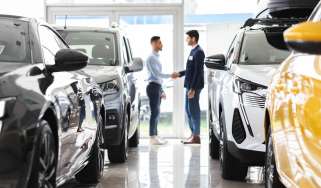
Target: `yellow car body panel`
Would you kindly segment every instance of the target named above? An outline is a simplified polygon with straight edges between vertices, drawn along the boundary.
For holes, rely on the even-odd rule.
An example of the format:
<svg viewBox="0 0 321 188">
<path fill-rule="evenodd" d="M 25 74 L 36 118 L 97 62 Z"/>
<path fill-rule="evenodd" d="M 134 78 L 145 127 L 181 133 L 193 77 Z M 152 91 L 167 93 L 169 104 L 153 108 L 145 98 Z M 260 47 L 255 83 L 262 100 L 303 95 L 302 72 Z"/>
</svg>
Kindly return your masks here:
<svg viewBox="0 0 321 188">
<path fill-rule="evenodd" d="M 277 169 L 283 183 L 288 187 L 313 188 L 321 187 L 321 56 L 304 54 L 292 54 L 282 65 L 279 71 L 274 77 L 268 94 L 267 107 L 270 117 L 270 124 L 271 128 Z"/>
<path fill-rule="evenodd" d="M 315 23 L 317 22 L 313 22 L 309 21 L 311 22 L 305 22 L 294 26 L 289 29 L 288 30 L 286 36 L 285 34 L 285 39 L 286 41 L 311 42 L 319 42 L 321 41 L 321 37 L 320 33 L 321 29 L 321 22 Z"/>
</svg>

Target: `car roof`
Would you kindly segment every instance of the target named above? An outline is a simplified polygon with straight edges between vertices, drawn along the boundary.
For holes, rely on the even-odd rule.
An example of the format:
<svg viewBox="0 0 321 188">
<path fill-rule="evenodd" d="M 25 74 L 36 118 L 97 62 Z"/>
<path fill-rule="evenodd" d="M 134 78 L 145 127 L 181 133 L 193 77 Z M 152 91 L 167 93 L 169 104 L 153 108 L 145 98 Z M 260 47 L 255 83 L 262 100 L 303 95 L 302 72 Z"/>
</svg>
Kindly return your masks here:
<svg viewBox="0 0 321 188">
<path fill-rule="evenodd" d="M 115 32 L 120 32 L 120 29 L 116 28 L 109 28 L 105 27 L 107 28 L 101 27 L 94 27 L 78 26 L 69 26 L 65 28 L 66 27 L 60 26 L 55 26 L 53 25 L 52 27 L 57 30 L 64 31 L 95 31 L 108 32 L 117 33 Z"/>
<path fill-rule="evenodd" d="M 30 22 L 32 19 L 33 18 L 30 18 L 18 15 L 14 15 L 4 14 L 0 14 L 0 18 L 4 18 L 13 19 L 24 21 Z"/>
<path fill-rule="evenodd" d="M 285 29 L 290 27 L 295 24 L 297 24 L 301 22 L 306 21 L 306 18 L 269 18 L 255 19 L 251 18 L 247 20 L 242 27 L 245 31 L 250 30 L 262 30 L 268 28 L 276 28 Z"/>
</svg>

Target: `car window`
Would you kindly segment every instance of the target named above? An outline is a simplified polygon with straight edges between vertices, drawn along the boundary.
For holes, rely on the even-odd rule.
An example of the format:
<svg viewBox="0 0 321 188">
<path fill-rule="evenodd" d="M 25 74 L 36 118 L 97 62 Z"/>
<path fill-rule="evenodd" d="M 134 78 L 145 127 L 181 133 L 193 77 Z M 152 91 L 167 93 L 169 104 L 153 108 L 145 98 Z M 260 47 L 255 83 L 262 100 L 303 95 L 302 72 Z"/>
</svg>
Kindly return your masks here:
<svg viewBox="0 0 321 188">
<path fill-rule="evenodd" d="M 105 31 L 87 31 L 59 31 L 61 35 L 65 40 L 70 47 L 70 48 L 75 49 L 84 53 L 89 57 L 89 64 L 97 65 L 112 66 L 116 66 L 119 64 L 117 54 L 116 42 L 114 33 Z"/>
<path fill-rule="evenodd" d="M 28 41 L 29 39 L 28 34 L 29 36 L 28 29 L 28 23 L 23 21 L 12 19 L 5 18 L 1 18 L 0 21 L 0 62 L 30 62 L 31 58 L 30 57 L 30 47 Z"/>
<path fill-rule="evenodd" d="M 124 38 L 120 41 L 122 41 L 122 48 L 121 46 L 122 50 L 122 51 L 124 62 L 125 65 L 129 64 L 129 56 L 127 52 L 127 48 L 125 43 L 125 39 Z"/>
<path fill-rule="evenodd" d="M 287 50 L 280 49 L 284 41 L 282 36 L 282 32 L 276 33 L 278 32 L 269 33 L 271 32 L 266 32 L 259 30 L 261 31 L 249 31 L 244 34 L 239 60 L 239 64 L 250 65 L 273 64 L 278 64 L 285 60 L 291 53 Z M 277 48 L 276 45 L 280 45 L 280 48 Z M 271 42 L 268 41 L 273 41 L 273 46 Z"/>
<path fill-rule="evenodd" d="M 309 19 L 311 21 L 321 21 L 321 1 L 314 10 L 311 15 Z"/>
<path fill-rule="evenodd" d="M 234 53 L 236 49 L 237 37 L 239 35 L 236 35 L 233 40 L 230 46 L 226 56 L 227 66 L 230 67 L 230 66 L 234 61 L 234 54 L 236 53 Z"/>
<path fill-rule="evenodd" d="M 45 26 L 40 26 L 39 28 L 39 32 L 40 40 L 44 58 L 46 64 L 54 64 L 55 62 L 55 56 L 56 54 L 60 49 L 67 48 L 67 47 L 55 33 L 49 28 Z"/>
<path fill-rule="evenodd" d="M 130 58 L 131 62 L 133 60 L 133 56 L 131 46 L 128 38 L 126 39 L 127 43 L 127 46 Z"/>
</svg>

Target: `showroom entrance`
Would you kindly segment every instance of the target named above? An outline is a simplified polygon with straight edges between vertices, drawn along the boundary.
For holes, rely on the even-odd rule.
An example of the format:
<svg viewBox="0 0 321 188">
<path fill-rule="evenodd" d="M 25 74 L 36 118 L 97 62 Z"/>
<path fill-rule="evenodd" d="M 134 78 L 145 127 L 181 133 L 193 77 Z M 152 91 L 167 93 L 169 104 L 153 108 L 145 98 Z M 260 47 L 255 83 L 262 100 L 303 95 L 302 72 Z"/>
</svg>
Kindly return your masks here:
<svg viewBox="0 0 321 188">
<path fill-rule="evenodd" d="M 71 7 L 70 3 L 46 1 L 46 18 L 48 23 L 63 26 L 85 26 L 108 27 L 118 26 L 125 31 L 131 42 L 134 56 L 140 57 L 145 60 L 151 51 L 149 43 L 150 38 L 154 35 L 161 36 L 164 47 L 161 53 L 161 60 L 163 64 L 163 70 L 167 73 L 184 69 L 184 15 L 183 2 L 151 4 L 152 3 L 103 3 L 105 4 L 95 3 L 73 2 Z M 167 99 L 162 102 L 159 129 L 160 136 L 167 137 L 184 137 L 185 127 L 184 108 L 184 100 L 182 100 L 184 95 L 183 84 L 182 80 L 176 81 L 164 80 L 164 89 L 167 95 Z M 137 81 L 137 85 L 140 91 L 142 100 L 141 131 L 141 136 L 144 137 L 148 136 L 148 116 L 149 112 L 148 103 L 145 90 L 146 82 L 146 70 L 144 70 Z"/>
</svg>

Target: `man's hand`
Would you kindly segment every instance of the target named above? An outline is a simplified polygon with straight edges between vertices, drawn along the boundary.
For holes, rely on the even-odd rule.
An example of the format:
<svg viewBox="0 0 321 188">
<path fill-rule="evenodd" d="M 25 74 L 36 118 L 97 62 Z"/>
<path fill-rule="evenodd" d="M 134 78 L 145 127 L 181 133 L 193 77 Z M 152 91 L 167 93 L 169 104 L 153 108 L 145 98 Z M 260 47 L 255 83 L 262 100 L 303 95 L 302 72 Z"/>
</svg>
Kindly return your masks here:
<svg viewBox="0 0 321 188">
<path fill-rule="evenodd" d="M 162 92 L 161 97 L 161 99 L 166 100 L 166 96 L 165 92 Z"/>
<path fill-rule="evenodd" d="M 180 75 L 179 73 L 175 72 L 171 74 L 171 78 L 173 79 L 177 79 Z"/>
<path fill-rule="evenodd" d="M 194 98 L 195 94 L 195 90 L 194 89 L 190 89 L 188 92 L 188 98 L 190 99 Z"/>
</svg>

